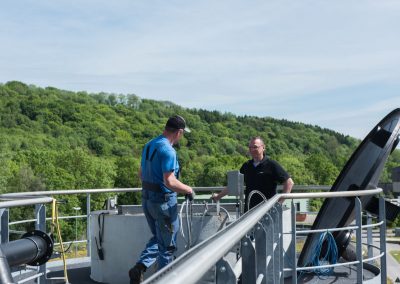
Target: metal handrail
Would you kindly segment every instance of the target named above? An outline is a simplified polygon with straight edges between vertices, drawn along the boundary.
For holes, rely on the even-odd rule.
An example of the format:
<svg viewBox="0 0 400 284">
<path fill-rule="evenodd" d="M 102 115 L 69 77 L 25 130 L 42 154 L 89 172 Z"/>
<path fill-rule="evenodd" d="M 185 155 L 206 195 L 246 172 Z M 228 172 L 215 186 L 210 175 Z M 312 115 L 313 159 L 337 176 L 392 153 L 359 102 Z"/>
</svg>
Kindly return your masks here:
<svg viewBox="0 0 400 284">
<path fill-rule="evenodd" d="M 172 283 L 176 284 L 195 283 L 220 259 L 235 245 L 241 240 L 243 236 L 255 226 L 275 204 L 281 198 L 279 193 L 266 202 L 260 205 L 243 215 L 235 222 L 226 227 L 221 231 L 202 242 L 183 254 L 173 262 L 168 265 L 147 280 L 146 283 Z"/>
<path fill-rule="evenodd" d="M 372 257 L 363 259 L 362 261 L 363 263 L 368 262 L 369 262 L 376 259 L 381 258 L 386 254 L 384 253 L 379 253 L 381 254 Z"/>
<path fill-rule="evenodd" d="M 5 193 L 0 195 L 0 199 L 11 199 L 28 197 L 39 196 L 69 195 L 74 194 L 82 194 L 105 193 L 130 192 L 140 192 L 143 188 L 107 188 L 105 189 L 69 189 L 63 190 L 41 191 L 22 192 L 14 193 Z M 311 185 L 294 185 L 291 191 L 306 190 L 330 190 L 332 186 L 324 185 L 319 186 Z M 225 186 L 216 186 L 214 187 L 192 187 L 197 192 L 212 192 L 224 190 Z M 278 185 L 277 191 L 282 190 L 282 185 Z M 303 198 L 302 196 L 298 198 Z"/>
<path fill-rule="evenodd" d="M 362 225 L 361 228 L 364 229 L 369 228 L 378 227 L 384 223 L 385 222 L 381 221 L 380 222 L 372 224 Z"/>
<path fill-rule="evenodd" d="M 10 198 L 8 199 L 15 198 L 22 198 L 26 196 L 49 196 L 60 195 L 83 194 L 103 193 L 126 192 L 140 192 L 142 188 L 115 188 L 111 189 L 107 188 L 108 189 L 72 189 L 64 190 L 42 191 L 24 192 L 12 193 L 8 193 L 0 195 L 0 198 L 5 198 L 3 199 Z"/>
<path fill-rule="evenodd" d="M 304 234 L 315 233 L 332 232 L 340 231 L 345 230 L 352 230 L 359 229 L 359 227 L 357 226 L 348 226 L 346 227 L 342 227 L 326 229 L 322 229 L 308 230 L 302 230 L 296 231 L 296 234 Z"/>
<path fill-rule="evenodd" d="M 280 194 L 281 199 L 282 198 L 294 199 L 307 198 L 318 198 L 322 197 L 324 198 L 343 197 L 347 197 L 364 196 L 377 194 L 382 192 L 382 188 L 377 188 L 375 189 L 364 190 L 350 191 L 339 191 L 331 192 L 309 193 L 286 193 Z"/>
<path fill-rule="evenodd" d="M 6 201 L 0 202 L 0 208 L 9 208 L 14 207 L 31 205 L 42 204 L 51 203 L 53 200 L 53 198 L 49 197 L 41 197 L 37 198 L 33 198 L 17 200 Z"/>
<path fill-rule="evenodd" d="M 368 190 L 356 191 L 318 193 L 292 193 L 278 194 L 274 196 L 266 202 L 258 206 L 245 214 L 229 226 L 191 249 L 147 280 L 146 283 L 192 283 L 197 281 L 213 266 L 255 226 L 281 198 L 288 198 L 292 199 L 326 197 L 324 198 L 345 197 L 352 197 L 369 195 L 373 195 L 382 192 L 381 188 Z M 359 263 L 359 261 L 343 264 L 334 264 L 332 267 Z M 307 270 L 310 268 L 295 268 L 298 270 Z"/>
<path fill-rule="evenodd" d="M 299 271 L 308 270 L 312 270 L 324 268 L 328 268 L 344 266 L 355 264 L 359 264 L 361 262 L 358 260 L 354 261 L 340 263 L 325 265 L 315 266 L 297 267 L 296 270 Z"/>
<path fill-rule="evenodd" d="M 358 226 L 348 226 L 346 227 L 340 227 L 328 229 L 324 229 L 308 230 L 300 230 L 295 232 L 298 234 L 304 234 L 315 233 L 328 232 L 332 232 L 346 230 L 353 230 L 361 228 Z M 383 224 L 383 220 L 379 222 L 374 224 L 367 225 L 363 225 L 362 224 L 361 229 L 364 229 L 374 227 L 378 227 Z"/>
<path fill-rule="evenodd" d="M 28 223 L 36 222 L 38 220 L 36 219 L 27 219 L 25 220 L 17 221 L 8 223 L 10 226 L 13 225 Z M 58 218 L 59 220 L 66 219 L 72 219 L 87 218 L 87 215 L 77 215 L 73 216 L 59 216 Z M 52 218 L 47 216 L 46 221 L 52 220 Z"/>
</svg>

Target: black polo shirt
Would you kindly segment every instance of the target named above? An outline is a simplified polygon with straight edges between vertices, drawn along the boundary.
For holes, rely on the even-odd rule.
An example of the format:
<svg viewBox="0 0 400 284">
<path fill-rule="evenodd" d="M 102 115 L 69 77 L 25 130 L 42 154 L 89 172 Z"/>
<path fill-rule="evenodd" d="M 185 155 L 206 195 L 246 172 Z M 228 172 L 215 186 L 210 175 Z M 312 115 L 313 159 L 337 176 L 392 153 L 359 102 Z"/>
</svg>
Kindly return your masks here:
<svg viewBox="0 0 400 284">
<path fill-rule="evenodd" d="M 263 193 L 268 200 L 270 198 L 276 194 L 277 185 L 282 183 L 286 181 L 290 176 L 282 167 L 279 163 L 265 156 L 255 168 L 252 160 L 245 162 L 240 169 L 240 171 L 244 176 L 244 180 L 246 187 L 245 193 L 246 199 L 246 210 L 247 208 L 247 201 L 249 193 L 253 190 L 257 190 Z M 250 203 L 250 209 L 264 200 L 260 195 L 256 193 L 252 195 Z"/>
</svg>

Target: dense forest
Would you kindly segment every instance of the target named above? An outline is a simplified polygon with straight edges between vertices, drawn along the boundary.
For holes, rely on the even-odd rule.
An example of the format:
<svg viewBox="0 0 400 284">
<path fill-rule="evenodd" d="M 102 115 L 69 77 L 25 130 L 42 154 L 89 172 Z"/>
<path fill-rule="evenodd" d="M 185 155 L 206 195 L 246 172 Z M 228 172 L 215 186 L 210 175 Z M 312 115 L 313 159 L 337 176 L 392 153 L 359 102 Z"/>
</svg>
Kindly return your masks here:
<svg viewBox="0 0 400 284">
<path fill-rule="evenodd" d="M 133 94 L 119 94 L 74 92 L 57 89 L 53 87 L 42 88 L 14 81 L 0 85 L 0 193 L 46 190 L 94 188 L 141 187 L 137 175 L 142 147 L 148 140 L 161 133 L 168 117 L 174 114 L 182 115 L 193 132 L 185 135 L 177 149 L 182 168 L 182 180 L 192 186 L 218 186 L 226 184 L 226 171 L 238 168 L 248 158 L 247 144 L 250 137 L 258 135 L 265 139 L 267 155 L 281 163 L 292 176 L 296 184 L 314 184 L 327 185 L 332 184 L 343 166 L 360 141 L 328 129 L 296 122 L 265 117 L 243 116 L 200 109 L 188 109 L 167 101 L 158 101 L 141 98 Z M 383 182 L 390 182 L 391 168 L 400 165 L 400 153 L 396 149 L 387 164 L 382 177 Z M 139 203 L 139 196 L 134 194 L 122 194 L 119 199 L 125 203 Z M 84 208 L 85 198 L 69 197 L 72 204 L 77 204 Z M 96 196 L 92 206 L 101 206 L 104 196 Z M 62 209 L 67 213 L 73 214 L 68 211 L 71 206 Z"/>
</svg>

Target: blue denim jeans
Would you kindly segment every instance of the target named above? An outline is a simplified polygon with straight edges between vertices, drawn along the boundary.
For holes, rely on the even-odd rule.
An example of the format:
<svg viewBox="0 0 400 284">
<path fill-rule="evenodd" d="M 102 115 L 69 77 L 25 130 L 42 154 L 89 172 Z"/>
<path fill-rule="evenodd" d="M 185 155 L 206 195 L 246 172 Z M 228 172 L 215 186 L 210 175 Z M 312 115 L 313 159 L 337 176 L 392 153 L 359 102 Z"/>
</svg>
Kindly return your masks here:
<svg viewBox="0 0 400 284">
<path fill-rule="evenodd" d="M 173 193 L 165 195 L 161 193 L 156 193 L 145 190 L 142 191 L 142 207 L 152 234 L 151 240 L 149 240 L 138 261 L 148 267 L 150 267 L 156 261 L 158 261 L 158 271 L 173 260 L 173 255 L 177 248 L 176 244 L 177 234 L 179 230 L 179 222 L 177 208 L 177 197 L 176 193 Z"/>
</svg>

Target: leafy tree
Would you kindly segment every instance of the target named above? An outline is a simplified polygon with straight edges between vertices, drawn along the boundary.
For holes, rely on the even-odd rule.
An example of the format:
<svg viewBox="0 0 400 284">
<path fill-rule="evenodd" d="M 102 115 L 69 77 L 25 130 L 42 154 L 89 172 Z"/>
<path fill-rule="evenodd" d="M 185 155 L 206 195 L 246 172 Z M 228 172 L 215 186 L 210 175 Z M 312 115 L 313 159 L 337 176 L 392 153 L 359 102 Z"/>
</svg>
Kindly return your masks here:
<svg viewBox="0 0 400 284">
<path fill-rule="evenodd" d="M 12 179 L 14 178 L 17 173 L 19 169 L 18 165 L 13 161 L 10 159 L 6 157 L 1 157 L 0 160 L 0 194 L 6 192 L 7 188 L 8 185 L 12 183 Z"/>
<path fill-rule="evenodd" d="M 278 160 L 281 164 L 291 176 L 295 183 L 298 184 L 305 185 L 309 185 L 316 184 L 316 182 L 314 178 L 314 174 L 308 170 L 305 166 L 304 161 L 303 161 L 298 158 L 294 156 L 288 155 L 283 155 L 278 158 Z"/>
<path fill-rule="evenodd" d="M 313 173 L 314 179 L 317 184 L 326 185 L 333 184 L 339 173 L 339 170 L 332 163 L 327 157 L 321 154 L 311 154 L 305 161 L 305 165 L 308 170 Z"/>
<path fill-rule="evenodd" d="M 141 185 L 138 174 L 139 169 L 140 165 L 140 160 L 130 156 L 122 157 L 117 159 L 116 164 L 116 177 L 114 186 L 117 188 L 137 188 L 141 187 Z M 118 195 L 118 204 L 136 204 L 140 203 L 140 199 L 141 197 L 140 193 L 122 193 Z"/>
<path fill-rule="evenodd" d="M 42 191 L 46 188 L 43 182 L 40 177 L 35 176 L 31 168 L 30 167 L 25 165 L 20 168 L 14 178 L 10 180 L 8 185 L 13 191 L 14 192 L 19 192 Z"/>
</svg>

